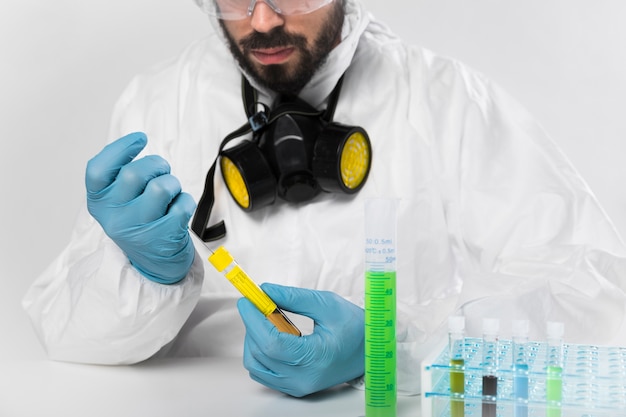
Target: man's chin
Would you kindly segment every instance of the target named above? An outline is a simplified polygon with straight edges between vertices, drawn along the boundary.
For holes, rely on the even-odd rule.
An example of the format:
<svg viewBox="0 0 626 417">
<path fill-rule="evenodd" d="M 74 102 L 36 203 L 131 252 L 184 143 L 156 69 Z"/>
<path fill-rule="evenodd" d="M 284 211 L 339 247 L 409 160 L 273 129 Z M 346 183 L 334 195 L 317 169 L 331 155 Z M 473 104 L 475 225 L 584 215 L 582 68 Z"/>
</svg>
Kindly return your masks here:
<svg viewBox="0 0 626 417">
<path fill-rule="evenodd" d="M 304 86 L 300 80 L 292 75 L 283 65 L 278 64 L 274 65 L 264 66 L 260 71 L 258 70 L 253 74 L 254 78 L 262 85 L 274 91 L 281 93 L 297 93 Z"/>
</svg>

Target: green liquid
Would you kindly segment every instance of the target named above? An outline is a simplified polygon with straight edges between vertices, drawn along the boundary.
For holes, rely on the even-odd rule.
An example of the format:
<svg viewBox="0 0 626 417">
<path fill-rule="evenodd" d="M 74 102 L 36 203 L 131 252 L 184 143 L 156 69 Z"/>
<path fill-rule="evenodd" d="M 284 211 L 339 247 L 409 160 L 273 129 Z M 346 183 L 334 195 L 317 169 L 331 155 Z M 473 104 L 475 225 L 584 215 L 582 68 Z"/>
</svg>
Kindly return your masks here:
<svg viewBox="0 0 626 417">
<path fill-rule="evenodd" d="M 397 405 L 396 364 L 396 273 L 367 271 L 366 276 L 365 301 L 365 383 L 366 417 L 395 417 Z"/>
<path fill-rule="evenodd" d="M 450 417 L 464 417 L 464 400 L 463 398 L 465 382 L 464 375 L 464 359 L 450 359 L 450 390 L 451 394 L 450 407 Z"/>
<path fill-rule="evenodd" d="M 562 385 L 562 368 L 558 366 L 548 366 L 547 370 L 546 389 L 546 398 L 547 402 L 546 413 L 547 417 L 561 417 Z"/>
</svg>

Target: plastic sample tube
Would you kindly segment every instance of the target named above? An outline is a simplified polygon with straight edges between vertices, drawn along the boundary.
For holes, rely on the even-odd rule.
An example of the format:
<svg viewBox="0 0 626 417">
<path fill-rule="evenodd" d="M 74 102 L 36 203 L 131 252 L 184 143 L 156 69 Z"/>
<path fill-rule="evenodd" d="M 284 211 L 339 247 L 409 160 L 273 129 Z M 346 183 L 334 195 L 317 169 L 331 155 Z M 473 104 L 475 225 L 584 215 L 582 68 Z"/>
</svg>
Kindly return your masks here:
<svg viewBox="0 0 626 417">
<path fill-rule="evenodd" d="M 546 403 L 547 401 L 546 413 L 547 417 L 561 417 L 562 388 L 562 375 L 563 345 L 562 338 L 564 331 L 563 323 L 555 322 L 547 322 L 547 344 L 546 391 Z"/>
<path fill-rule="evenodd" d="M 240 266 L 236 263 L 234 259 L 226 249 L 221 246 L 207 258 L 211 264 L 221 273 L 249 300 L 266 316 L 268 320 L 274 324 L 279 331 L 289 333 L 298 336 L 302 336 L 299 330 L 257 284 L 253 282 Z"/>
<path fill-rule="evenodd" d="M 461 316 L 454 316 L 449 318 L 448 322 L 449 330 L 450 386 L 450 417 L 464 417 L 464 402 L 465 380 L 464 369 L 465 371 L 465 338 L 464 334 L 465 328 L 465 319 Z"/>
<path fill-rule="evenodd" d="M 496 404 L 498 380 L 497 374 L 498 362 L 498 356 L 499 352 L 498 347 L 499 320 L 487 318 L 483 319 L 482 362 L 483 371 L 482 384 L 482 394 L 483 398 L 482 407 L 482 417 L 496 417 Z"/>
<path fill-rule="evenodd" d="M 528 417 L 528 397 L 529 393 L 528 380 L 529 367 L 528 366 L 528 338 L 529 324 L 527 320 L 517 320 L 513 322 L 512 336 L 513 374 L 513 394 L 515 402 L 514 407 L 514 417 Z"/>
</svg>

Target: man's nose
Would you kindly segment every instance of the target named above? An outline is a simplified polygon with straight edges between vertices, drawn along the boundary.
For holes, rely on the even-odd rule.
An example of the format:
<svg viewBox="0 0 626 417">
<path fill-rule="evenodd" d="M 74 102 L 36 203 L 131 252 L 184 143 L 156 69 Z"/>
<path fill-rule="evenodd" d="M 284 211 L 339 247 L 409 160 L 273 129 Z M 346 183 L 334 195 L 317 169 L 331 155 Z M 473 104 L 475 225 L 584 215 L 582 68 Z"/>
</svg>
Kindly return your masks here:
<svg viewBox="0 0 626 417">
<path fill-rule="evenodd" d="M 266 33 L 270 31 L 276 27 L 284 25 L 284 17 L 280 14 L 273 10 L 273 8 L 263 0 L 260 0 L 255 3 L 251 18 L 251 25 L 257 32 Z"/>
</svg>

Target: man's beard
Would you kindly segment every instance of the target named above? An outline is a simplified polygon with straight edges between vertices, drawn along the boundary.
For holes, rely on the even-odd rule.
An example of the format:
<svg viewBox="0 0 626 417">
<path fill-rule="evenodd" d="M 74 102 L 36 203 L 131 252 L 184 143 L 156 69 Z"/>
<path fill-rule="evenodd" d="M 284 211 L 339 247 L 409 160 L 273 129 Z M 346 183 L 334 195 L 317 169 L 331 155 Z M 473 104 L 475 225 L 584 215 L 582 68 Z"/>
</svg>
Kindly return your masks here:
<svg viewBox="0 0 626 417">
<path fill-rule="evenodd" d="M 304 36 L 297 34 L 287 33 L 281 25 L 266 33 L 254 32 L 244 38 L 237 44 L 227 31 L 222 21 L 219 22 L 228 41 L 231 52 L 245 72 L 249 74 L 261 85 L 278 93 L 296 95 L 311 79 L 316 72 L 325 62 L 329 54 L 340 38 L 345 13 L 341 1 L 336 1 L 333 5 L 333 10 L 321 30 L 311 49 L 307 49 L 307 42 Z M 259 67 L 255 65 L 250 57 L 250 50 L 257 49 L 283 47 L 288 45 L 293 46 L 300 54 L 300 60 L 295 68 L 290 69 L 281 64 L 276 64 Z"/>
</svg>

